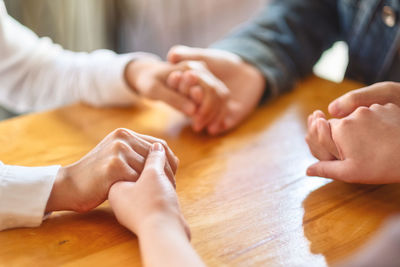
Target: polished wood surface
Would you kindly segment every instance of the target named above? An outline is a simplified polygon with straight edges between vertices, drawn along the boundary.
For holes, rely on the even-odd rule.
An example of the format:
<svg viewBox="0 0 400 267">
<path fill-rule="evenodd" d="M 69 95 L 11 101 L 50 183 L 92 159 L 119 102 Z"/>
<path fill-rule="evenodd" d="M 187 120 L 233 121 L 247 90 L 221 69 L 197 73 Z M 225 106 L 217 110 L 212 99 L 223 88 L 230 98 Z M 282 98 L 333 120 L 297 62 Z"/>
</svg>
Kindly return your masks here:
<svg viewBox="0 0 400 267">
<path fill-rule="evenodd" d="M 38 165 L 67 164 L 78 160 L 106 135 L 117 127 L 126 127 L 136 131 L 166 139 L 181 161 L 177 176 L 177 190 L 184 214 L 191 226 L 193 237 L 192 244 L 209 266 L 326 266 L 344 258 L 357 249 L 378 229 L 384 219 L 400 211 L 400 187 L 396 185 L 375 186 L 353 185 L 320 178 L 305 176 L 306 167 L 315 161 L 309 152 L 304 139 L 307 115 L 317 108 L 325 110 L 331 100 L 349 90 L 357 88 L 358 84 L 348 81 L 338 85 L 312 76 L 299 85 L 296 90 L 259 109 L 237 129 L 222 137 L 210 137 L 193 133 L 184 117 L 162 104 L 144 103 L 134 109 L 98 109 L 77 105 L 49 112 L 20 117 L 0 123 L 0 159 L 8 164 L 34 166 Z M 0 266 L 61 266 L 140 266 L 140 257 L 136 237 L 117 224 L 107 203 L 86 215 L 67 212 L 55 213 L 38 228 L 9 230 L 0 233 Z"/>
</svg>

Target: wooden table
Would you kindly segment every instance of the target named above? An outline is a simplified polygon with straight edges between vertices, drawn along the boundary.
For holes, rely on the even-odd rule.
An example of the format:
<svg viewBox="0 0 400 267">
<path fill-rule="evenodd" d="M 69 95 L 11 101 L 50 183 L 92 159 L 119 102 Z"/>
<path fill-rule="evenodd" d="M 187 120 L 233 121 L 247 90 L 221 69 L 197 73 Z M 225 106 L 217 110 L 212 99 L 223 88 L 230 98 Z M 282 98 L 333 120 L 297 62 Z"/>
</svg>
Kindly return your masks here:
<svg viewBox="0 0 400 267">
<path fill-rule="evenodd" d="M 304 139 L 307 115 L 317 108 L 325 110 L 329 101 L 349 90 L 357 88 L 358 84 L 347 81 L 339 85 L 312 76 L 299 85 L 297 89 L 266 106 L 258 109 L 246 122 L 229 134 L 218 138 L 193 133 L 184 117 L 162 104 L 144 104 L 134 109 L 98 109 L 77 105 L 39 114 L 25 116 L 0 123 L 0 159 L 9 164 L 34 166 L 38 165 L 67 164 L 78 160 L 107 134 L 117 127 L 127 127 L 136 131 L 166 139 L 181 160 L 177 178 L 177 190 L 184 214 L 192 229 L 194 247 L 209 266 L 325 266 L 342 259 L 358 248 L 378 229 L 384 219 L 400 211 L 400 187 L 396 185 L 380 186 L 351 185 L 326 179 L 305 176 L 306 167 L 315 161 L 309 152 Z M 67 212 L 56 213 L 39 228 L 10 230 L 0 233 L 0 266 L 6 266 L 125 266 L 140 266 L 140 257 L 136 237 L 117 223 L 107 203 L 86 215 Z"/>
</svg>

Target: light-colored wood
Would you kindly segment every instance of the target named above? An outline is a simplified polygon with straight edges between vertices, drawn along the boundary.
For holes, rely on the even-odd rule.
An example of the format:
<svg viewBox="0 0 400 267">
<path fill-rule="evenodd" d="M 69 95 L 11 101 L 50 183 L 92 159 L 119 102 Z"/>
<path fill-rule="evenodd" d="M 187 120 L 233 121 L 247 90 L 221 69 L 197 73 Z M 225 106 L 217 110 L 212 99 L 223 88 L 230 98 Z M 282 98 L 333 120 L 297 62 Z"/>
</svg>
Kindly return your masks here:
<svg viewBox="0 0 400 267">
<path fill-rule="evenodd" d="M 349 90 L 357 88 L 358 84 L 347 81 L 339 85 L 312 76 L 299 85 L 296 90 L 259 109 L 236 130 L 222 137 L 210 137 L 193 133 L 184 117 L 162 104 L 145 103 L 134 109 L 96 109 L 81 105 L 77 105 L 45 113 L 25 116 L 0 123 L 0 159 L 8 164 L 29 165 L 67 164 L 79 159 L 107 134 L 118 127 L 126 127 L 136 131 L 166 139 L 181 161 L 177 177 L 177 189 L 184 214 L 192 229 L 194 247 L 209 266 L 326 266 L 349 255 L 371 236 L 388 216 L 400 211 L 400 187 L 396 185 L 374 186 L 352 185 L 325 179 L 305 176 L 306 167 L 315 161 L 309 152 L 304 139 L 307 115 L 317 108 L 325 110 L 329 101 Z M 40 228 L 8 230 L 0 233 L 0 266 L 61 266 L 140 266 L 140 257 L 136 237 L 116 223 L 107 202 L 97 209 L 86 214 L 78 214 L 67 212 L 54 213 Z"/>
</svg>

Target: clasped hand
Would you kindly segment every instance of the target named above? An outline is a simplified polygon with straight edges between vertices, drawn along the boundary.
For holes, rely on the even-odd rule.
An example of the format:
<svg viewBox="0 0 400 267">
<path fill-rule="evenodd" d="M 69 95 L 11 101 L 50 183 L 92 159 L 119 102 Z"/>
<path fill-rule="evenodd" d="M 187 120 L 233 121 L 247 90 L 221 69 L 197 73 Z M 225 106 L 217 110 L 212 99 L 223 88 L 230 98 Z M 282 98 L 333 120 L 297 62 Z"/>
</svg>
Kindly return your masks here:
<svg viewBox="0 0 400 267">
<path fill-rule="evenodd" d="M 175 190 L 175 175 L 178 164 L 178 160 L 165 141 L 157 138 L 139 134 L 127 129 L 117 129 L 106 137 L 91 151 L 80 160 L 68 166 L 61 168 L 57 176 L 46 208 L 47 212 L 63 210 L 69 210 L 79 212 L 86 212 L 95 208 L 108 198 L 111 206 L 119 222 L 136 233 L 143 228 L 142 225 L 151 223 L 156 224 L 160 222 L 174 226 L 189 238 L 189 229 L 181 213 Z"/>
<path fill-rule="evenodd" d="M 307 174 L 311 176 L 317 176 L 335 179 L 353 183 L 377 184 L 400 183 L 400 84 L 391 82 L 383 82 L 352 91 L 338 98 L 329 105 L 329 113 L 337 118 L 328 120 L 322 111 L 316 110 L 308 119 L 308 131 L 306 139 L 312 154 L 320 161 L 308 168 Z"/>
<path fill-rule="evenodd" d="M 150 99 L 162 101 L 192 118 L 192 128 L 198 132 L 204 130 L 213 135 L 221 134 L 232 129 L 241 123 L 255 109 L 261 98 L 265 87 L 265 79 L 258 69 L 244 61 L 235 54 L 224 51 L 209 49 L 193 48 L 181 46 L 172 47 L 168 55 L 169 63 L 150 59 L 144 59 L 135 61 L 129 64 L 126 69 L 126 79 L 131 88 L 140 95 Z"/>
</svg>

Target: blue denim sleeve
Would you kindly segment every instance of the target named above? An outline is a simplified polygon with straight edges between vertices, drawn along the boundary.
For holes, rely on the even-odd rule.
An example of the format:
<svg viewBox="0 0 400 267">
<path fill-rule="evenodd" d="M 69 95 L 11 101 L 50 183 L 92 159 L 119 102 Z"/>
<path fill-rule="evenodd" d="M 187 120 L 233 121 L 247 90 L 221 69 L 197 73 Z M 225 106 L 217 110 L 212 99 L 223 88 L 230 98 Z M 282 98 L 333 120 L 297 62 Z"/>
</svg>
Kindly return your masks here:
<svg viewBox="0 0 400 267">
<path fill-rule="evenodd" d="M 313 66 L 319 58 L 324 50 L 330 47 L 335 41 L 340 39 L 340 31 L 337 7 L 337 1 L 331 0 L 274 0 L 265 6 L 261 13 L 253 20 L 243 25 L 226 38 L 212 45 L 213 48 L 226 50 L 235 53 L 260 70 L 267 80 L 267 86 L 262 101 L 291 89 L 297 80 L 311 73 Z"/>
</svg>

